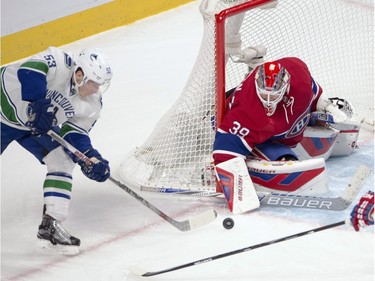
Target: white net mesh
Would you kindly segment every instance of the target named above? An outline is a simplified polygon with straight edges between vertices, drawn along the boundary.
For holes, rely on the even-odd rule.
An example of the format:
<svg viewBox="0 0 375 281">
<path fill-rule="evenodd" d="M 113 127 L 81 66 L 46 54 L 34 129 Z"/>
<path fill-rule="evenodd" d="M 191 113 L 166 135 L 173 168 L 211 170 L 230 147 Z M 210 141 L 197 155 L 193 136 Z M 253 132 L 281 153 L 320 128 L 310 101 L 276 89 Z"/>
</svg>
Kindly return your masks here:
<svg viewBox="0 0 375 281">
<path fill-rule="evenodd" d="M 343 97 L 351 101 L 362 117 L 372 122 L 374 113 L 373 30 L 373 0 L 307 0 L 303 1 L 280 0 L 276 8 L 266 9 L 257 8 L 246 11 L 240 30 L 243 48 L 250 46 L 263 45 L 268 49 L 266 60 L 289 56 L 299 57 L 307 63 L 312 74 L 328 95 Z M 197 190 L 216 190 L 216 185 L 213 173 L 211 152 L 214 138 L 213 120 L 217 114 L 218 90 L 223 86 L 227 90 L 237 86 L 245 76 L 248 70 L 246 65 L 234 62 L 230 57 L 225 67 L 225 85 L 218 85 L 216 59 L 218 50 L 224 48 L 224 37 L 217 33 L 218 24 L 215 15 L 249 1 L 223 0 L 202 0 L 200 10 L 204 19 L 204 27 L 203 38 L 198 56 L 190 76 L 180 97 L 158 123 L 152 133 L 143 145 L 129 153 L 124 159 L 120 169 L 120 176 L 124 182 L 137 187 L 190 189 Z M 275 1 L 256 0 L 250 2 L 258 4 Z M 226 19 L 227 26 L 226 31 L 231 30 Z"/>
</svg>

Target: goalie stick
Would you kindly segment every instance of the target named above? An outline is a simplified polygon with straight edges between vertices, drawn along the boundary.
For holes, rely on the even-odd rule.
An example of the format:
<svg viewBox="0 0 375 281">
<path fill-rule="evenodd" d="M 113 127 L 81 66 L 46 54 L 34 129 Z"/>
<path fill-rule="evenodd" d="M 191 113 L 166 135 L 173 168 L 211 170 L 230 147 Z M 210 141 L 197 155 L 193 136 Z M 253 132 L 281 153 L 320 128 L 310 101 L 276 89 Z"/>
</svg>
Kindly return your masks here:
<svg viewBox="0 0 375 281">
<path fill-rule="evenodd" d="M 161 274 L 185 268 L 202 264 L 233 255 L 250 251 L 259 248 L 271 245 L 292 239 L 311 234 L 321 231 L 340 226 L 346 224 L 345 220 L 331 224 L 309 230 L 280 238 L 254 245 L 232 251 L 213 256 L 187 263 L 177 266 L 162 270 L 156 271 L 147 271 L 141 268 L 136 266 L 132 266 L 127 269 L 131 272 L 136 275 L 147 277 Z"/>
<path fill-rule="evenodd" d="M 370 173 L 370 168 L 365 165 L 360 165 L 346 188 L 340 196 L 336 197 L 321 197 L 287 194 L 259 192 L 257 193 L 261 206 L 280 207 L 302 208 L 323 210 L 338 211 L 342 211 L 348 208 L 358 194 Z M 205 197 L 223 197 L 222 193 L 206 191 L 199 191 L 170 188 L 159 188 L 155 187 L 141 186 L 141 190 L 175 194 L 180 195 L 185 195 Z"/>
<path fill-rule="evenodd" d="M 198 228 L 211 222 L 216 219 L 217 213 L 214 209 L 210 209 L 203 213 L 195 217 L 182 221 L 177 221 L 172 218 L 160 210 L 130 188 L 119 181 L 110 176 L 109 180 L 140 202 L 159 216 L 181 231 L 187 231 Z M 89 164 L 93 164 L 92 160 L 78 150 L 52 130 L 46 132 L 62 146 L 68 150 L 81 160 Z"/>
</svg>

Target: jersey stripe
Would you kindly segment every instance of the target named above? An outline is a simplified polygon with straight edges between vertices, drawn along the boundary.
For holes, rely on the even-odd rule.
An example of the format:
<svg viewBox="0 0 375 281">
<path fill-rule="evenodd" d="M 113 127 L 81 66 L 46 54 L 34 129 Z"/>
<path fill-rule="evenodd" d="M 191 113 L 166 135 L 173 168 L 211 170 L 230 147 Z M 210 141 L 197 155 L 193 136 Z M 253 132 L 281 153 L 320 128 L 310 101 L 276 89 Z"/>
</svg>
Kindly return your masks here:
<svg viewBox="0 0 375 281">
<path fill-rule="evenodd" d="M 22 64 L 19 69 L 24 69 L 37 72 L 41 74 L 46 75 L 48 72 L 49 68 L 47 64 L 45 62 L 41 61 L 37 61 L 29 60 Z"/>
<path fill-rule="evenodd" d="M 318 83 L 316 83 L 314 79 L 312 78 L 314 77 L 311 77 L 312 83 L 312 91 L 314 96 L 314 100 L 316 98 L 319 92 L 320 88 Z"/>
<path fill-rule="evenodd" d="M 6 67 L 2 67 L 4 68 L 1 68 L 1 116 L 9 123 L 14 125 L 18 125 L 23 124 L 23 123 L 17 115 L 16 107 L 13 103 L 5 87 L 5 82 L 4 78 Z"/>
</svg>

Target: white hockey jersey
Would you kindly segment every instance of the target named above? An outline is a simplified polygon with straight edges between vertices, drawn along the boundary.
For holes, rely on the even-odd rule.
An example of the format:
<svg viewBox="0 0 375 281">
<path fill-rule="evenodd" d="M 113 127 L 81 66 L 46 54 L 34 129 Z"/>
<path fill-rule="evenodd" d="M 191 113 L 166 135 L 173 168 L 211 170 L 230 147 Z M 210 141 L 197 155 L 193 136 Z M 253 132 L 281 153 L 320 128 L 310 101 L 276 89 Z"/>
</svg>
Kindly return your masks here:
<svg viewBox="0 0 375 281">
<path fill-rule="evenodd" d="M 74 72 L 74 63 L 71 55 L 55 47 L 50 47 L 45 51 L 41 52 L 33 56 L 26 61 L 5 66 L 1 70 L 1 121 L 10 126 L 23 130 L 31 130 L 25 125 L 28 120 L 26 111 L 29 101 L 22 101 L 21 84 L 18 78 L 17 73 L 20 68 L 38 72 L 46 75 L 47 87 L 46 98 L 50 98 L 55 108 L 58 125 L 67 124 L 82 133 L 88 134 L 94 124 L 99 117 L 102 105 L 100 92 L 94 94 L 86 97 L 82 97 L 72 89 L 71 79 Z M 33 68 L 33 63 L 39 63 L 39 68 Z M 42 71 L 40 68 L 41 61 L 45 66 Z"/>
</svg>

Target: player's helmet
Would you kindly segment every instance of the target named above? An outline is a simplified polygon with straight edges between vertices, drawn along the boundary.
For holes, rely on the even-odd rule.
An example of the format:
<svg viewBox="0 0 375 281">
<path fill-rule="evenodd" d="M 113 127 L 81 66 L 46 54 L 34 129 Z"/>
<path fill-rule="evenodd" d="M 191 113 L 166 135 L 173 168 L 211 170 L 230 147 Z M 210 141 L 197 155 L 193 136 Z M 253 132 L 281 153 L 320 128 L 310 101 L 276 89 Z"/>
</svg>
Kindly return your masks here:
<svg viewBox="0 0 375 281">
<path fill-rule="evenodd" d="M 260 66 L 259 66 L 255 75 L 255 80 L 256 92 L 266 111 L 267 116 L 272 116 L 276 109 L 277 105 L 282 99 L 285 93 L 289 90 L 290 80 L 290 75 L 286 69 L 278 63 L 271 62 L 267 62 Z"/>
<path fill-rule="evenodd" d="M 88 48 L 81 51 L 76 61 L 75 72 L 80 68 L 83 72 L 83 80 L 78 86 L 82 85 L 90 80 L 100 85 L 100 88 L 102 93 L 107 90 L 110 84 L 113 75 L 108 57 L 98 48 Z"/>
</svg>

